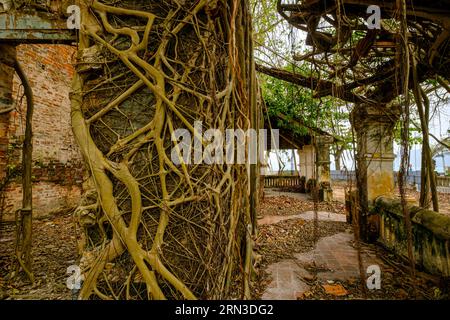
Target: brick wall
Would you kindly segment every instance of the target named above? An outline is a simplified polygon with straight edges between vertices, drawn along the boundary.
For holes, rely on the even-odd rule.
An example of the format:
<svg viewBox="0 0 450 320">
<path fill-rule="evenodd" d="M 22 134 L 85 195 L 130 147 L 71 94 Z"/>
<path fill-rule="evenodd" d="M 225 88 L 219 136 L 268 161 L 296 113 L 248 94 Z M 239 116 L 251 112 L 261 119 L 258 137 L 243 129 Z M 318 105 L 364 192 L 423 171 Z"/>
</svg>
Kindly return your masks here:
<svg viewBox="0 0 450 320">
<path fill-rule="evenodd" d="M 0 44 L 0 110 L 4 112 L 10 109 L 13 101 L 12 88 L 14 70 L 12 66 L 17 52 L 13 46 L 4 44 Z M 8 145 L 8 132 L 10 113 L 7 112 L 0 114 L 0 168 L 4 168 L 6 166 Z M 0 179 L 4 179 L 4 171 L 0 169 Z"/>
<path fill-rule="evenodd" d="M 63 45 L 18 45 L 17 50 L 17 57 L 29 79 L 33 89 L 35 106 L 33 121 L 33 203 L 35 216 L 42 216 L 58 210 L 76 205 L 80 197 L 83 174 L 82 158 L 74 140 L 70 124 L 70 105 L 69 96 L 70 86 L 74 70 L 72 64 L 75 48 Z M 26 105 L 19 79 L 15 75 L 13 83 L 13 100 L 17 108 L 7 116 L 0 117 L 0 159 L 2 151 L 7 154 L 5 163 L 0 165 L 1 177 L 4 181 L 6 171 L 10 172 L 11 180 L 3 191 L 3 219 L 10 220 L 14 215 L 15 210 L 21 207 L 21 183 L 20 172 L 21 150 L 24 132 Z"/>
</svg>

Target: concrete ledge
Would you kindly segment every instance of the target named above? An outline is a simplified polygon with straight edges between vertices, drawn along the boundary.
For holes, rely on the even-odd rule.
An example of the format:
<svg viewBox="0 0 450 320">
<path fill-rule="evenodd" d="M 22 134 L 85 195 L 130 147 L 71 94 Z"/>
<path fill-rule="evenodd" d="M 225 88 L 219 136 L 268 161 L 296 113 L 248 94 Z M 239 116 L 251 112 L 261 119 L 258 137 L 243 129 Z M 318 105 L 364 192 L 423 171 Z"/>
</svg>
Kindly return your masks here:
<svg viewBox="0 0 450 320">
<path fill-rule="evenodd" d="M 416 263 L 430 273 L 445 276 L 450 276 L 450 217 L 439 213 L 414 206 L 409 207 L 412 218 L 412 225 L 414 252 Z M 407 234 L 405 229 L 404 220 L 401 204 L 399 200 L 392 199 L 385 197 L 379 197 L 374 202 L 374 206 L 370 213 L 380 216 L 380 232 L 379 241 L 397 254 L 404 257 L 408 257 L 407 242 Z"/>
<path fill-rule="evenodd" d="M 76 41 L 76 32 L 72 30 L 67 29 L 66 18 L 50 14 L 45 15 L 41 13 L 35 14 L 29 14 L 23 13 L 19 14 L 9 13 L 0 13 L 0 38 L 2 41 L 6 41 L 34 43 L 66 43 L 70 44 Z"/>
</svg>

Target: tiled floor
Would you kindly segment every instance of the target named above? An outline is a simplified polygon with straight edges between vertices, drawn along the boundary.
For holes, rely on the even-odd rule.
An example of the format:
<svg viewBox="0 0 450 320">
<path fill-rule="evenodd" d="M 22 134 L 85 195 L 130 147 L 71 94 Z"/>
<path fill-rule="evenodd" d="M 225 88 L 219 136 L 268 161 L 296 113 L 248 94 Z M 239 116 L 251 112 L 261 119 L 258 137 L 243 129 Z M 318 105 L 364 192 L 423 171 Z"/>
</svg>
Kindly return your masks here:
<svg viewBox="0 0 450 320">
<path fill-rule="evenodd" d="M 326 280 L 347 280 L 360 277 L 357 250 L 352 246 L 353 234 L 349 233 L 340 233 L 332 236 L 320 239 L 317 243 L 316 247 L 312 252 L 305 254 L 300 254 L 296 255 L 297 260 L 301 263 L 305 264 L 314 262 L 316 266 L 319 266 L 330 271 L 319 272 L 317 276 L 321 279 Z M 381 265 L 382 262 L 374 255 L 364 252 L 362 255 L 363 269 L 364 273 L 368 266 L 376 264 Z"/>
<path fill-rule="evenodd" d="M 309 289 L 308 285 L 302 281 L 302 276 L 306 276 L 308 273 L 302 268 L 298 266 L 295 260 L 284 260 L 280 262 L 270 265 L 267 271 L 271 274 L 272 280 L 262 298 L 264 300 L 296 300 L 298 296 Z"/>
<path fill-rule="evenodd" d="M 294 300 L 309 289 L 308 285 L 303 281 L 303 277 L 313 277 L 304 267 L 313 264 L 322 271 L 317 273 L 318 278 L 325 281 L 332 280 L 347 280 L 359 278 L 359 269 L 356 249 L 352 245 L 353 235 L 350 233 L 340 233 L 332 236 L 323 238 L 318 241 L 314 250 L 308 253 L 295 255 L 295 259 L 284 260 L 269 266 L 268 271 L 272 277 L 272 281 L 261 299 L 268 300 Z M 376 264 L 381 266 L 382 263 L 373 255 L 364 253 L 362 258 L 364 274 L 367 266 Z"/>
<path fill-rule="evenodd" d="M 352 233 L 341 233 L 320 239 L 317 243 L 314 250 L 306 253 L 298 254 L 294 255 L 295 259 L 287 259 L 273 264 L 269 266 L 267 271 L 271 274 L 272 280 L 261 299 L 286 300 L 294 300 L 310 289 L 306 282 L 305 284 L 304 277 L 312 279 L 314 276 L 307 271 L 309 265 L 314 265 L 316 270 L 319 270 L 316 275 L 319 279 L 324 281 L 343 280 L 349 280 L 359 278 L 360 274 L 357 254 L 357 250 L 352 245 L 354 237 Z M 308 211 L 303 213 L 287 216 L 265 216 L 257 221 L 259 225 L 275 224 L 282 221 L 295 219 L 314 220 L 314 211 Z M 318 212 L 318 221 L 325 221 L 346 222 L 346 215 L 327 212 Z M 373 254 L 364 252 L 362 257 L 364 274 L 369 265 L 377 265 L 382 266 L 382 262 Z M 299 193 L 285 193 L 274 190 L 268 189 L 265 196 L 278 196 L 283 195 L 304 200 L 308 200 L 310 196 Z"/>
</svg>

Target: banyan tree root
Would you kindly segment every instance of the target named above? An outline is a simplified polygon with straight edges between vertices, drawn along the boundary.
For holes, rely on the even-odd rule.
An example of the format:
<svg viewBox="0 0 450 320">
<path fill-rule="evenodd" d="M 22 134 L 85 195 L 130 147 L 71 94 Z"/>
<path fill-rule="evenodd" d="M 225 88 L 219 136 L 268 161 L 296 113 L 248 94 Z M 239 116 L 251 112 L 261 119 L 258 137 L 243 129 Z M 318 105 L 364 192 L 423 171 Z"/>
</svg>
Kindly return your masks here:
<svg viewBox="0 0 450 320">
<path fill-rule="evenodd" d="M 22 151 L 22 191 L 23 195 L 22 204 L 22 208 L 16 212 L 16 224 L 17 228 L 16 233 L 16 268 L 15 275 L 19 275 L 22 270 L 30 281 L 34 284 L 34 275 L 32 271 L 32 258 L 31 254 L 32 248 L 32 161 L 33 146 L 32 139 L 33 134 L 32 123 L 34 108 L 34 102 L 32 89 L 29 81 L 16 57 L 14 64 L 14 68 L 24 88 L 24 93 L 26 97 L 27 107 L 26 115 L 25 136 Z"/>
<path fill-rule="evenodd" d="M 81 266 L 85 277 L 79 298 L 124 299 L 219 299 L 249 297 L 252 262 L 252 220 L 250 204 L 250 165 L 204 164 L 174 164 L 171 157 L 175 143 L 171 138 L 176 129 L 188 129 L 193 140 L 201 135 L 193 121 L 201 121 L 203 131 L 212 128 L 223 132 L 227 129 L 248 129 L 255 126 L 256 86 L 254 65 L 251 47 L 251 27 L 246 2 L 239 0 L 210 1 L 202 0 L 178 0 L 160 1 L 136 0 L 112 1 L 86 1 L 81 3 L 82 21 L 76 70 L 71 97 L 73 131 L 91 173 L 92 189 L 86 192 L 83 202 L 76 212 L 84 231 Z"/>
</svg>

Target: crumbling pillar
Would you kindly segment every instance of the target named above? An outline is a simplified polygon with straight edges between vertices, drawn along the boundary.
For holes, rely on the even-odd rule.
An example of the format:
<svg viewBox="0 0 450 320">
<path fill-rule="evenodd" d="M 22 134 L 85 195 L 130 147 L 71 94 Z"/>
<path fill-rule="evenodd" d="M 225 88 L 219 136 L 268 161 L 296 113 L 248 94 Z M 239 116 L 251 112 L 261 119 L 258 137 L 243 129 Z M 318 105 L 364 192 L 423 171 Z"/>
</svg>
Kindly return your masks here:
<svg viewBox="0 0 450 320">
<path fill-rule="evenodd" d="M 332 201 L 333 195 L 331 184 L 330 159 L 330 146 L 333 142 L 333 137 L 329 136 L 320 136 L 316 138 L 316 163 L 317 177 L 319 189 L 319 201 Z"/>
<path fill-rule="evenodd" d="M 395 186 L 394 181 L 393 164 L 395 157 L 393 150 L 393 130 L 398 118 L 398 113 L 381 105 L 365 105 L 361 104 L 354 107 L 351 116 L 351 122 L 353 127 L 356 132 L 357 142 L 357 153 L 356 157 L 357 167 L 356 171 L 358 192 L 356 197 L 357 205 L 352 207 L 359 208 L 353 212 L 359 216 L 357 220 L 359 225 L 361 238 L 367 241 L 373 241 L 378 238 L 379 230 L 379 221 L 378 216 L 369 216 L 369 207 L 376 198 L 380 196 L 392 196 Z"/>
</svg>

